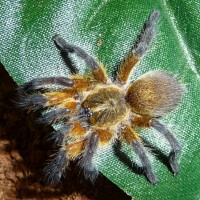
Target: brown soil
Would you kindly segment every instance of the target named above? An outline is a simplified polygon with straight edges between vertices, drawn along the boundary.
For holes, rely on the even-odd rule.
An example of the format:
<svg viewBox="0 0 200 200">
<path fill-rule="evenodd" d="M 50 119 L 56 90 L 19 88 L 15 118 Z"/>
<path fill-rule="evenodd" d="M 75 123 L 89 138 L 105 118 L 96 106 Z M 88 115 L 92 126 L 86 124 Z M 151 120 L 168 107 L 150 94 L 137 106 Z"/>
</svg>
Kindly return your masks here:
<svg viewBox="0 0 200 200">
<path fill-rule="evenodd" d="M 47 159 L 51 149 L 47 143 L 45 138 L 52 129 L 51 127 L 42 127 L 35 124 L 34 122 L 38 115 L 38 113 L 30 113 L 28 114 L 17 109 L 11 100 L 15 91 L 16 85 L 12 79 L 1 64 L 0 67 L 0 200 L 9 199 L 56 199 L 79 200 L 83 200 L 100 199 L 105 200 L 109 199 L 116 200 L 130 200 L 131 198 L 111 182 L 102 175 L 98 179 L 94 185 L 78 177 L 78 171 L 75 166 L 71 165 L 71 171 L 68 171 L 65 178 L 59 186 L 52 186 L 44 184 L 41 180 L 42 178 L 42 169 Z"/>
</svg>

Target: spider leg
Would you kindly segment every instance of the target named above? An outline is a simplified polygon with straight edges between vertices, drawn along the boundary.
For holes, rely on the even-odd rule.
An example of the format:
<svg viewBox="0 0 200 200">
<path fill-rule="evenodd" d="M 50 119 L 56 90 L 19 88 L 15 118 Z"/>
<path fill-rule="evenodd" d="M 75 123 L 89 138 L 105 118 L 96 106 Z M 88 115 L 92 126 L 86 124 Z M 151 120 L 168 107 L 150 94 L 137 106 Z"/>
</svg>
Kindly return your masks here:
<svg viewBox="0 0 200 200">
<path fill-rule="evenodd" d="M 69 160 L 73 160 L 77 158 L 84 150 L 85 145 L 87 141 L 86 137 L 85 139 L 77 140 L 79 141 L 75 140 L 71 142 L 67 142 L 65 146 L 66 151 L 67 153 L 68 151 L 67 156 Z"/>
<path fill-rule="evenodd" d="M 180 154 L 181 150 L 181 148 L 178 141 L 176 139 L 163 124 L 162 124 L 157 120 L 153 119 L 150 121 L 150 125 L 154 128 L 159 132 L 163 134 L 170 144 L 172 149 L 170 153 L 168 159 L 169 157 L 169 162 L 172 170 L 175 176 L 179 171 L 180 169 L 177 159 Z"/>
<path fill-rule="evenodd" d="M 63 90 L 51 92 L 49 92 L 41 94 L 42 93 L 26 95 L 19 94 L 19 99 L 16 103 L 16 105 L 20 108 L 27 109 L 25 110 L 31 111 L 35 111 L 41 108 L 49 106 L 53 106 L 59 104 L 68 100 L 74 97 L 76 93 L 76 91 L 70 89 L 66 90 Z"/>
<path fill-rule="evenodd" d="M 62 176 L 65 171 L 66 168 L 68 164 L 67 156 L 65 151 L 63 150 L 61 150 L 52 156 L 52 158 L 48 164 L 44 169 L 43 171 L 44 175 L 44 181 L 51 184 L 55 185 L 59 183 Z"/>
<path fill-rule="evenodd" d="M 76 76 L 73 76 L 74 86 L 72 88 L 58 91 L 56 91 L 45 93 L 44 94 L 48 99 L 47 107 L 48 106 L 52 106 L 63 102 L 70 98 L 72 98 L 77 99 L 79 95 L 78 93 L 86 90 L 91 87 L 91 81 L 86 78 L 83 77 L 78 75 L 74 75 Z"/>
<path fill-rule="evenodd" d="M 47 139 L 50 141 L 52 141 L 54 146 L 57 147 L 59 147 L 63 145 L 64 138 L 65 138 L 67 134 L 68 136 L 71 126 L 69 124 L 65 124 L 62 128 L 56 131 L 51 132 Z"/>
<path fill-rule="evenodd" d="M 86 179 L 90 179 L 93 183 L 98 175 L 98 171 L 92 162 L 94 154 L 96 153 L 98 147 L 99 141 L 99 135 L 95 133 L 92 133 L 90 137 L 88 139 L 85 145 L 85 148 L 83 154 L 79 163 L 80 167 L 83 169 L 84 175 Z"/>
<path fill-rule="evenodd" d="M 169 130 L 157 120 L 155 118 L 148 116 L 144 116 L 136 115 L 132 120 L 132 125 L 142 127 L 150 127 L 150 126 L 157 130 L 159 132 L 163 134 L 170 144 L 172 148 L 171 153 L 170 151 L 169 157 L 168 157 L 171 168 L 175 176 L 179 171 L 180 169 L 179 167 L 179 163 L 178 165 L 177 159 L 180 154 L 181 148 L 178 141 L 176 139 L 169 131 Z"/>
<path fill-rule="evenodd" d="M 31 111 L 31 110 L 35 111 L 41 108 L 49 106 L 53 106 L 59 104 L 67 104 L 64 102 L 69 102 L 70 99 L 73 99 L 74 102 L 77 98 L 78 96 L 78 92 L 80 92 L 84 90 L 87 90 L 91 85 L 91 81 L 86 78 L 85 78 L 81 76 L 77 75 L 72 77 L 74 78 L 72 79 L 68 79 L 73 82 L 73 87 L 56 91 L 47 92 L 45 93 L 31 94 L 27 95 L 26 93 L 18 93 L 19 101 L 16 102 L 16 105 L 21 108 Z M 34 87 L 35 89 L 40 85 L 37 85 L 37 87 Z M 29 83 L 26 84 L 29 85 Z M 20 86 L 23 87 L 23 86 L 24 85 Z M 71 108 L 72 104 L 70 107 Z"/>
<path fill-rule="evenodd" d="M 42 124 L 52 124 L 68 116 L 69 116 L 70 112 L 70 109 L 64 108 L 57 108 L 49 112 L 44 114 L 43 116 L 38 118 L 36 121 L 37 123 Z"/>
<path fill-rule="evenodd" d="M 25 95 L 21 95 L 20 93 L 19 100 L 18 99 L 16 103 L 15 103 L 17 107 L 30 111 L 35 111 L 41 108 L 45 107 L 48 101 L 48 98 L 40 94 L 36 94 L 28 95 L 29 96 Z"/>
<path fill-rule="evenodd" d="M 34 79 L 31 81 L 21 85 L 21 86 L 18 87 L 18 91 L 23 92 L 30 92 L 35 90 L 38 89 L 42 88 L 46 86 L 56 85 L 68 87 L 72 87 L 74 85 L 74 81 L 71 79 L 64 77 L 47 77 L 45 78 L 38 78 Z"/>
<path fill-rule="evenodd" d="M 72 117 L 72 115 L 76 112 L 77 106 L 77 102 L 72 98 L 65 98 L 67 99 L 63 102 L 62 102 L 53 108 L 53 110 L 44 114 L 42 117 L 38 118 L 37 122 L 43 124 L 51 124 L 57 122 L 58 120 L 62 120 L 67 117 Z M 86 114 L 82 116 L 86 117 L 85 116 Z M 79 118 L 79 115 L 78 116 Z"/>
<path fill-rule="evenodd" d="M 111 132 L 113 131 L 101 129 L 97 129 L 96 131 L 95 129 L 95 134 L 96 132 L 99 136 L 99 146 L 100 148 L 105 146 L 107 145 L 112 141 L 113 141 L 116 135 Z"/>
<path fill-rule="evenodd" d="M 94 58 L 89 55 L 82 49 L 80 47 L 69 44 L 59 35 L 55 35 L 52 39 L 54 42 L 57 48 L 62 52 L 72 53 L 75 52 L 78 56 L 84 60 L 87 66 L 91 68 L 92 71 L 94 76 L 97 81 L 106 83 L 107 81 L 107 76 L 105 71 L 102 65 L 97 63 Z"/>
<path fill-rule="evenodd" d="M 46 166 L 44 170 L 45 174 L 45 179 L 46 181 L 54 184 L 58 183 L 63 173 L 67 163 L 71 160 L 76 159 L 80 157 L 79 164 L 83 171 L 85 178 L 90 179 L 93 183 L 98 175 L 98 171 L 93 163 L 93 159 L 94 155 L 99 147 L 103 146 L 109 143 L 113 137 L 113 134 L 107 130 L 103 130 L 99 129 L 95 130 L 90 136 L 84 137 L 87 133 L 87 124 L 79 122 L 72 121 L 72 122 L 68 124 L 63 126 L 60 130 L 54 131 L 51 135 L 50 140 L 54 141 L 55 144 L 61 146 L 61 151 L 54 155 L 52 161 Z M 64 158 L 64 154 L 65 156 L 65 161 Z"/>
<path fill-rule="evenodd" d="M 143 170 L 144 170 L 145 174 L 148 179 L 153 185 L 157 183 L 157 178 L 153 170 L 150 162 L 146 154 L 142 144 L 140 136 L 129 126 L 127 126 L 122 130 L 121 134 L 122 138 L 130 145 L 132 146 L 134 151 L 139 158 L 141 162 Z"/>
<path fill-rule="evenodd" d="M 53 141 L 55 145 L 60 147 L 60 151 L 53 155 L 52 158 L 48 164 L 44 169 L 43 171 L 45 176 L 44 181 L 49 183 L 52 184 L 58 184 L 70 160 L 72 160 L 76 158 L 83 152 L 88 140 L 89 139 L 82 139 L 78 141 L 74 140 L 78 138 L 76 138 L 76 132 L 81 131 L 83 132 L 81 125 L 75 125 L 72 123 L 68 123 L 70 124 L 65 124 L 60 130 L 52 132 L 49 138 L 49 140 Z M 86 132 L 85 130 L 83 134 L 82 132 L 82 137 Z M 71 134 L 71 138 L 67 136 Z M 70 139 L 72 139 L 72 142 L 69 142 Z"/>
<path fill-rule="evenodd" d="M 130 54 L 121 65 L 119 68 L 117 76 L 117 80 L 121 85 L 126 84 L 126 83 L 128 79 L 131 74 L 133 68 L 138 64 L 141 59 L 145 54 L 149 47 L 149 46 L 155 35 L 156 23 L 159 17 L 159 11 L 154 10 L 151 14 L 148 19 L 143 26 L 143 27 L 140 34 L 137 37 L 136 41 Z"/>
<path fill-rule="evenodd" d="M 67 134 L 67 138 L 72 139 L 77 139 L 83 137 L 86 133 L 86 129 L 81 123 L 77 122 L 72 122 L 71 124 L 71 128 L 68 135 Z"/>
</svg>

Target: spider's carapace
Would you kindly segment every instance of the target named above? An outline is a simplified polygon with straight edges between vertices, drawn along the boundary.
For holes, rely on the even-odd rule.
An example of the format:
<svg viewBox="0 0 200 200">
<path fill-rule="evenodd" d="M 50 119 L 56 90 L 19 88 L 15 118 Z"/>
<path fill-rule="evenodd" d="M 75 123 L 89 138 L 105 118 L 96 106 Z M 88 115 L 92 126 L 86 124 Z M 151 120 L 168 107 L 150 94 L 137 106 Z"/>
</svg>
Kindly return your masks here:
<svg viewBox="0 0 200 200">
<path fill-rule="evenodd" d="M 93 126 L 101 128 L 102 126 L 106 127 L 115 126 L 124 119 L 127 115 L 129 109 L 128 108 L 126 102 L 124 98 L 125 94 L 124 91 L 115 85 L 108 85 L 102 86 L 100 85 L 95 88 L 92 93 L 89 94 L 85 99 L 82 104 L 83 107 L 88 108 L 90 109 L 92 114 L 90 118 L 89 117 L 89 121 Z"/>
<path fill-rule="evenodd" d="M 156 29 L 156 23 L 159 17 L 159 11 L 153 11 L 144 25 L 141 32 L 138 36 L 131 52 L 120 66 L 115 80 L 109 79 L 103 66 L 79 47 L 69 44 L 59 35 L 54 35 L 53 40 L 57 48 L 62 52 L 76 54 L 85 61 L 87 66 L 91 68 L 91 74 L 82 76 L 77 74 L 69 77 L 59 77 L 37 78 L 19 87 L 19 91 L 23 94 L 28 94 L 19 101 L 18 105 L 29 110 L 36 110 L 47 106 L 50 109 L 37 121 L 46 124 L 54 124 L 58 123 L 62 127 L 51 134 L 51 138 L 58 147 L 58 153 L 54 155 L 53 159 L 44 170 L 45 174 L 45 180 L 51 183 L 58 183 L 70 160 L 79 159 L 79 165 L 83 171 L 86 178 L 94 181 L 98 174 L 98 170 L 92 160 L 100 150 L 109 144 L 113 144 L 117 140 L 122 141 L 132 146 L 133 150 L 138 156 L 147 178 L 153 185 L 158 181 L 153 169 L 143 146 L 142 139 L 138 133 L 134 130 L 136 126 L 145 127 L 151 127 L 155 129 L 163 135 L 169 143 L 171 147 L 171 151 L 169 155 L 169 163 L 174 174 L 179 173 L 179 165 L 177 161 L 180 151 L 180 144 L 164 125 L 159 122 L 159 118 L 162 117 L 175 108 L 178 104 L 184 91 L 184 87 L 169 73 L 157 70 L 146 73 L 133 82 L 128 82 L 133 69 L 140 61 L 145 54 L 149 46 L 155 35 Z M 41 90 L 39 89 L 50 88 L 50 91 Z M 59 86 L 56 90 L 53 86 Z"/>
</svg>

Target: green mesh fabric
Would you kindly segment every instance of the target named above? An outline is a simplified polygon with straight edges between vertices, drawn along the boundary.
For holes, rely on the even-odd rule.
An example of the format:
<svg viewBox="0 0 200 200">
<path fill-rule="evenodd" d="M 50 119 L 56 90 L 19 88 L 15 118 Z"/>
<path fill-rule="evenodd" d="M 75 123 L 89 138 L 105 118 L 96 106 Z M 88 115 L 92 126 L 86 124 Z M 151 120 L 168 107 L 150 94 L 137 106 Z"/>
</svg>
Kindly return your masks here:
<svg viewBox="0 0 200 200">
<path fill-rule="evenodd" d="M 199 77 L 200 67 L 199 63 L 200 57 L 200 36 L 199 32 L 200 22 L 200 0 L 189 1 L 185 0 L 180 1 L 170 0 L 134 0 L 92 0 L 72 0 L 68 1 L 62 0 L 45 0 L 41 1 L 21 0 L 2 0 L 0 4 L 1 19 L 0 24 L 0 60 L 15 81 L 20 84 L 37 77 L 60 76 L 70 74 L 51 39 L 58 32 L 70 43 L 81 47 L 105 64 L 111 77 L 116 67 L 130 49 L 145 20 L 153 9 L 160 9 L 161 16 L 156 37 L 149 51 L 135 71 L 131 78 L 132 81 L 147 71 L 158 69 L 171 72 L 188 88 L 181 105 L 162 120 L 174 134 L 180 142 L 182 147 L 182 154 L 180 159 L 181 171 L 175 178 L 161 159 L 170 152 L 169 143 L 152 129 L 141 129 L 137 130 L 149 145 L 156 148 L 158 153 L 147 152 L 159 180 L 156 186 L 151 186 L 144 176 L 137 174 L 136 170 L 132 170 L 130 162 L 125 162 L 125 156 L 140 165 L 139 160 L 128 146 L 122 145 L 122 156 L 118 157 L 116 148 L 110 147 L 99 153 L 96 161 L 102 173 L 136 200 L 155 200 L 159 199 L 166 200 L 192 200 L 200 200 L 200 175 L 199 171 L 200 161 L 199 109 L 200 87 Z M 84 62 L 72 56 L 73 63 L 77 66 L 82 75 L 86 69 Z M 102 45 L 96 45 L 102 39 Z"/>
</svg>

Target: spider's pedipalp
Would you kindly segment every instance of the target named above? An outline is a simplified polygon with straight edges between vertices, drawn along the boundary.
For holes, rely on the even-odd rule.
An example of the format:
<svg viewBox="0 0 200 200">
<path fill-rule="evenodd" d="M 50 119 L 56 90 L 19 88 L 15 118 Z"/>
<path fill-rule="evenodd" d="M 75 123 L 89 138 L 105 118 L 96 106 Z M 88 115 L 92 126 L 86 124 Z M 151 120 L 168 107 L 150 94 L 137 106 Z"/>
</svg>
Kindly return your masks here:
<svg viewBox="0 0 200 200">
<path fill-rule="evenodd" d="M 57 121 L 66 117 L 70 113 L 70 109 L 66 108 L 57 108 L 53 110 L 47 113 L 46 113 L 41 117 L 36 120 L 37 123 L 42 124 L 51 124 Z"/>
<path fill-rule="evenodd" d="M 21 86 L 18 87 L 18 90 L 21 91 L 26 92 L 30 92 L 37 89 L 53 85 L 63 86 L 72 87 L 74 85 L 74 81 L 71 79 L 64 77 L 47 77 L 45 78 L 38 78 L 34 79 L 31 81 L 21 85 Z"/>
<path fill-rule="evenodd" d="M 142 146 L 141 142 L 140 142 L 136 140 L 135 139 L 132 143 L 133 148 L 135 152 L 139 157 L 143 168 L 146 176 L 150 182 L 151 183 L 154 185 L 156 184 L 158 180 L 155 174 L 152 169 L 151 164 Z"/>
<path fill-rule="evenodd" d="M 180 168 L 178 163 L 177 160 L 181 152 L 181 148 L 179 143 L 176 139 L 169 131 L 166 127 L 157 120 L 156 119 L 152 119 L 149 124 L 159 132 L 164 135 L 164 136 L 168 141 L 171 146 L 172 149 L 168 157 L 171 168 L 175 176 L 178 172 L 179 172 Z"/>
<path fill-rule="evenodd" d="M 98 175 L 98 171 L 92 162 L 93 157 L 97 150 L 99 142 L 99 135 L 95 133 L 92 133 L 90 137 L 88 139 L 85 145 L 85 148 L 83 154 L 79 163 L 80 166 L 83 170 L 84 175 L 86 179 L 90 179 L 93 183 L 94 182 Z"/>
<path fill-rule="evenodd" d="M 54 154 L 52 159 L 51 160 L 44 169 L 43 171 L 44 175 L 44 182 L 46 182 L 55 185 L 59 183 L 62 176 L 63 175 L 68 164 L 68 161 L 66 156 L 66 152 L 63 150 L 61 150 Z"/>
<path fill-rule="evenodd" d="M 149 46 L 155 35 L 156 29 L 156 23 L 159 17 L 159 11 L 153 11 L 144 25 L 141 31 L 141 32 L 137 37 L 135 44 L 133 45 L 133 49 L 132 51 L 125 60 L 120 66 L 118 70 L 117 77 L 117 81 L 122 85 L 126 84 L 130 75 L 131 75 L 132 69 L 138 64 L 141 59 L 145 54 L 149 47 Z"/>
<path fill-rule="evenodd" d="M 57 33 L 52 39 L 57 48 L 62 52 L 72 53 L 75 52 L 78 56 L 84 60 L 87 66 L 91 68 L 94 76 L 97 81 L 102 82 L 107 82 L 107 76 L 105 71 L 102 65 L 97 63 L 94 58 L 89 55 L 82 49 L 80 47 L 69 44 L 59 35 Z"/>
</svg>

